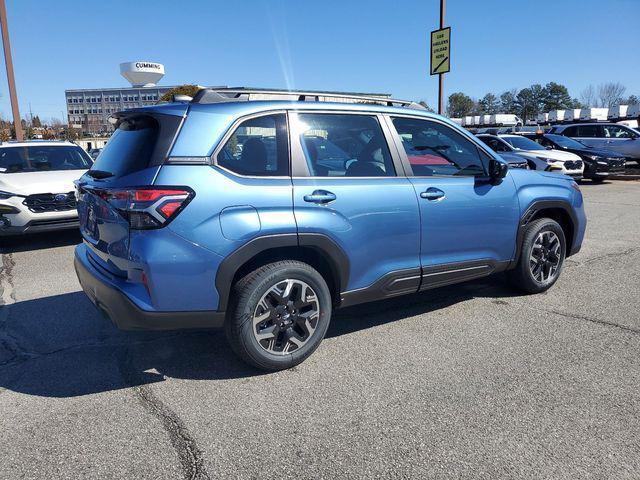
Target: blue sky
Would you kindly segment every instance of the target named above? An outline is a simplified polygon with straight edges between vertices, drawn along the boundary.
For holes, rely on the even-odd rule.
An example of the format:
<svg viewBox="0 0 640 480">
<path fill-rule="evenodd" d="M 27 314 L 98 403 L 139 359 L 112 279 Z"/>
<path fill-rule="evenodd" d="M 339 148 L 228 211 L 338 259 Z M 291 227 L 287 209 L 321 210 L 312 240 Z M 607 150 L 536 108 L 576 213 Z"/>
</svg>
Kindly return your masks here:
<svg viewBox="0 0 640 480">
<path fill-rule="evenodd" d="M 21 113 L 27 115 L 30 102 L 34 115 L 61 118 L 65 89 L 127 86 L 119 71 L 120 61 L 144 60 L 165 63 L 166 73 L 160 84 L 196 83 L 200 84 L 381 92 L 388 92 L 399 98 L 422 99 L 435 106 L 437 95 L 437 79 L 428 75 L 428 33 L 438 26 L 439 0 L 348 0 L 296 1 L 290 0 L 210 1 L 69 1 L 6 0 Z M 445 95 L 460 90 L 474 97 L 550 81 L 565 83 L 575 98 L 586 85 L 616 80 L 627 86 L 627 94 L 640 95 L 640 57 L 638 39 L 639 0 L 448 0 L 446 23 L 452 27 L 452 71 L 445 78 Z M 0 67 L 0 111 L 5 119 L 11 116 L 4 67 Z"/>
</svg>

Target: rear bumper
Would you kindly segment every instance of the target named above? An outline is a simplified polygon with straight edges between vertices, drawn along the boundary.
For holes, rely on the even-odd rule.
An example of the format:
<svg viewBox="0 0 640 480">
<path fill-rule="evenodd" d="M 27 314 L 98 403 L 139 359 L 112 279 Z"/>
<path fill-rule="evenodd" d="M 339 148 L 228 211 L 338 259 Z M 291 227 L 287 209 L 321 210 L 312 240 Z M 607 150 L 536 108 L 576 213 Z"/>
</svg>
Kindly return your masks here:
<svg viewBox="0 0 640 480">
<path fill-rule="evenodd" d="M 96 307 L 120 329 L 125 330 L 169 330 L 203 328 L 218 328 L 224 324 L 225 312 L 211 311 L 148 311 L 140 308 L 105 275 L 100 272 L 88 259 L 84 245 L 79 245 L 75 251 L 74 265 L 78 279 L 85 293 Z"/>
</svg>

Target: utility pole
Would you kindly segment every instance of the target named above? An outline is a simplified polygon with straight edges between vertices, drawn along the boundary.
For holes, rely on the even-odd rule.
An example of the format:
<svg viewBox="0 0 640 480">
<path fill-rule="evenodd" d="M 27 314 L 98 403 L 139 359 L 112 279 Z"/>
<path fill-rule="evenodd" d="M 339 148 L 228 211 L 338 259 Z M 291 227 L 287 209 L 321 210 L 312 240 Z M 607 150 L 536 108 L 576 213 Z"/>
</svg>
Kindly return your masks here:
<svg viewBox="0 0 640 480">
<path fill-rule="evenodd" d="M 24 137 L 19 110 L 13 68 L 9 34 L 6 9 L 5 0 L 0 0 L 0 24 L 3 46 L 9 91 L 14 123 L 14 127 L 17 141 L 23 141 Z"/>
<path fill-rule="evenodd" d="M 439 77 L 438 105 L 438 114 L 443 116 L 444 110 L 444 92 L 443 88 L 444 78 L 444 74 L 440 72 Z M 440 24 L 439 28 L 444 30 L 445 18 L 446 4 L 446 0 L 440 0 Z"/>
</svg>

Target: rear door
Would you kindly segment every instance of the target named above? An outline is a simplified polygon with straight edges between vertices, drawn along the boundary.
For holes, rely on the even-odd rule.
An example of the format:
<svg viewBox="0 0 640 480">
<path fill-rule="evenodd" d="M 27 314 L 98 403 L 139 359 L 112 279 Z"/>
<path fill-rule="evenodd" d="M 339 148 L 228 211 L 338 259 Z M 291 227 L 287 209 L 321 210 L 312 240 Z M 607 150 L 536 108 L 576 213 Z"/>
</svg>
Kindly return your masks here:
<svg viewBox="0 0 640 480">
<path fill-rule="evenodd" d="M 340 267 L 349 270 L 349 279 L 340 290 L 352 292 L 344 297 L 346 303 L 353 302 L 353 297 L 368 291 L 377 298 L 416 291 L 419 285 L 420 273 L 419 249 L 420 219 L 416 196 L 410 181 L 405 177 L 398 155 L 389 148 L 389 135 L 378 114 L 310 111 L 290 113 L 291 142 L 294 196 L 294 211 L 301 243 L 306 234 L 320 234 L 329 238 L 343 250 L 348 258 L 348 263 Z"/>
<path fill-rule="evenodd" d="M 585 145 L 597 148 L 603 148 L 606 143 L 606 140 L 601 126 L 597 125 L 575 125 L 569 127 L 562 132 L 563 135 L 574 138 Z"/>
<path fill-rule="evenodd" d="M 79 179 L 77 188 L 80 230 L 93 260 L 106 269 L 117 275 L 124 276 L 129 264 L 128 258 L 129 248 L 129 222 L 106 199 L 106 192 L 110 190 L 152 185 L 162 163 L 174 139 L 187 106 L 178 105 L 172 106 L 163 113 L 142 110 L 125 112 L 118 120 L 117 127 L 98 158 L 88 172 Z"/>
<path fill-rule="evenodd" d="M 519 214 L 519 207 L 514 183 L 509 176 L 496 186 L 487 181 L 487 163 L 491 157 L 460 132 L 440 120 L 398 116 L 389 118 L 397 133 L 396 141 L 400 148 L 419 202 L 421 218 L 421 242 L 420 255 L 423 271 L 422 288 L 429 288 L 485 275 L 504 268 L 514 255 Z"/>
</svg>

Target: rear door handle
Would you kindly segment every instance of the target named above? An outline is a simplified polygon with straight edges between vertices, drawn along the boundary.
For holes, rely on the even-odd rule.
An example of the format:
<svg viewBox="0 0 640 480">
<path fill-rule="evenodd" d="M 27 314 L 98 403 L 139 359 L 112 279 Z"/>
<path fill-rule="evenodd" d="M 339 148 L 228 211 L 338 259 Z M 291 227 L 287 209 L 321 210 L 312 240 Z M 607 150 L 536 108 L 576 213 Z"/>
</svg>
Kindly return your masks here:
<svg viewBox="0 0 640 480">
<path fill-rule="evenodd" d="M 337 199 L 336 195 L 331 192 L 324 190 L 315 190 L 312 194 L 303 196 L 305 202 L 315 203 L 320 204 L 328 203 Z"/>
<path fill-rule="evenodd" d="M 445 195 L 444 191 L 434 187 L 430 187 L 424 192 L 420 193 L 420 197 L 429 200 L 438 200 L 442 199 L 446 196 Z"/>
</svg>

